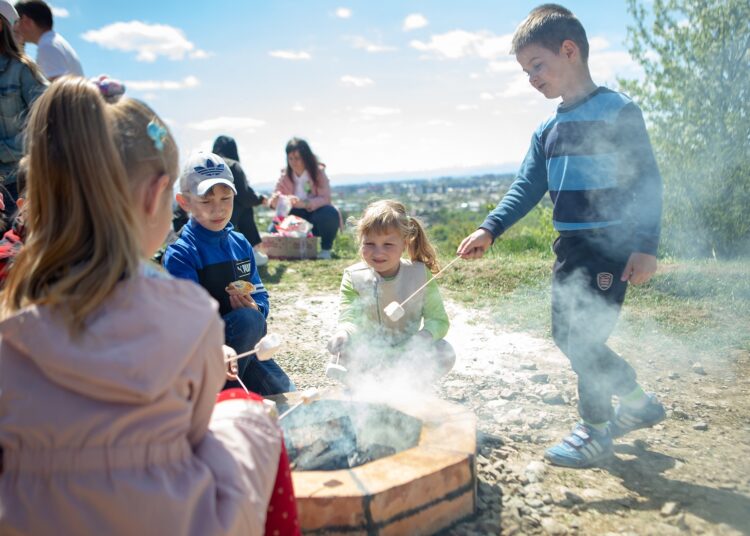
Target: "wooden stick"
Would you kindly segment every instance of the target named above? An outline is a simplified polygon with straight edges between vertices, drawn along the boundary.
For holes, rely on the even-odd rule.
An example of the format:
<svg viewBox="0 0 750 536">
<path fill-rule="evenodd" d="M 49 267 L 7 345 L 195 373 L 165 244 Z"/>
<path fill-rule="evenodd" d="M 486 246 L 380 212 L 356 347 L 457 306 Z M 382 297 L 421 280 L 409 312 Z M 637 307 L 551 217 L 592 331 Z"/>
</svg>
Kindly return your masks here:
<svg viewBox="0 0 750 536">
<path fill-rule="evenodd" d="M 224 359 L 224 363 L 226 363 L 245 357 L 252 355 L 258 352 L 260 350 L 257 348 L 254 349 L 231 357 L 227 357 Z"/>
<path fill-rule="evenodd" d="M 399 304 L 402 307 L 417 294 L 422 290 L 431 282 L 440 275 L 448 268 L 458 260 L 461 259 L 461 256 L 458 256 L 445 266 L 437 273 L 432 276 L 429 280 L 416 290 L 408 297 L 404 301 Z"/>
</svg>

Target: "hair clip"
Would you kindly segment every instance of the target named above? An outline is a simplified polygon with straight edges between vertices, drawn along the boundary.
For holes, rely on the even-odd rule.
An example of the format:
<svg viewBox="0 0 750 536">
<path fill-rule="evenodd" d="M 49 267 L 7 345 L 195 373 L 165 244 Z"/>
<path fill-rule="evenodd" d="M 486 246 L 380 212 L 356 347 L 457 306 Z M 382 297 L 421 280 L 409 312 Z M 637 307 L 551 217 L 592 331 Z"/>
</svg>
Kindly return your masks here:
<svg viewBox="0 0 750 536">
<path fill-rule="evenodd" d="M 167 132 L 166 128 L 157 121 L 157 119 L 153 119 L 148 123 L 147 128 L 147 133 L 149 137 L 153 140 L 154 146 L 158 151 L 162 151 L 164 147 L 164 140 L 167 136 Z"/>
</svg>

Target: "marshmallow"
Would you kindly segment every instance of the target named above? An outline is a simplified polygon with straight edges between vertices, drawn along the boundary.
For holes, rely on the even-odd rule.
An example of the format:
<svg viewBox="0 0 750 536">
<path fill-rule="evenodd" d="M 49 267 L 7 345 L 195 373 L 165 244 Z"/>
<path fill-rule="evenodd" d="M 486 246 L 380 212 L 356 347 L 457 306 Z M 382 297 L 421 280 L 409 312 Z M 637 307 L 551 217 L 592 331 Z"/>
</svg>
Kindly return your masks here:
<svg viewBox="0 0 750 536">
<path fill-rule="evenodd" d="M 320 394 L 318 388 L 311 388 L 306 390 L 301 393 L 301 399 L 303 403 L 308 404 L 313 401 L 319 398 Z"/>
<path fill-rule="evenodd" d="M 385 314 L 390 320 L 395 322 L 399 320 L 404 316 L 405 312 L 401 305 L 397 302 L 393 301 L 384 309 Z"/>
<path fill-rule="evenodd" d="M 327 377 L 335 380 L 342 381 L 347 376 L 348 370 L 344 366 L 337 364 L 333 363 L 329 363 L 326 367 L 325 373 Z"/>
<path fill-rule="evenodd" d="M 258 360 L 263 361 L 269 360 L 279 349 L 282 343 L 281 339 L 277 334 L 273 333 L 261 339 L 257 344 L 255 348 L 256 350 L 256 355 Z"/>
</svg>

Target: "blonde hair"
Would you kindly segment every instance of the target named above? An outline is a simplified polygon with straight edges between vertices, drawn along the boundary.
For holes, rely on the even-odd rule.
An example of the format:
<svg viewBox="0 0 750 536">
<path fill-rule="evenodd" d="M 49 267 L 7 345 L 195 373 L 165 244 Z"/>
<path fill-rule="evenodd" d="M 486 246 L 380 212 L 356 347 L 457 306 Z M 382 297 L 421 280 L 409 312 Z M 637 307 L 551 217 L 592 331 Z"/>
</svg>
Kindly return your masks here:
<svg viewBox="0 0 750 536">
<path fill-rule="evenodd" d="M 13 29 L 9 22 L 4 16 L 0 15 L 0 24 L 2 28 L 0 30 L 0 54 L 16 60 L 28 67 L 35 78 L 40 82 L 44 83 L 45 79 L 36 63 L 29 58 L 18 46 L 13 35 Z"/>
<path fill-rule="evenodd" d="M 28 305 L 37 304 L 63 310 L 70 331 L 74 335 L 84 331 L 86 319 L 105 302 L 120 280 L 134 276 L 141 257 L 133 194 L 156 174 L 168 174 L 175 180 L 177 169 L 177 148 L 171 136 L 165 129 L 162 151 L 157 149 L 147 133 L 147 124 L 159 118 L 144 104 L 127 98 L 115 104 L 106 104 L 96 86 L 82 78 L 63 77 L 56 81 L 37 99 L 29 117 L 26 140 L 29 156 L 26 215 L 27 241 L 13 264 L 2 299 L 2 315 L 7 316 Z"/>
<path fill-rule="evenodd" d="M 434 273 L 439 271 L 436 251 L 429 241 L 422 225 L 417 219 L 408 215 L 405 206 L 400 202 L 393 200 L 382 200 L 371 203 L 367 206 L 361 218 L 355 221 L 357 238 L 361 249 L 368 234 L 384 234 L 396 230 L 407 244 L 407 248 L 411 260 L 422 262 Z"/>
</svg>

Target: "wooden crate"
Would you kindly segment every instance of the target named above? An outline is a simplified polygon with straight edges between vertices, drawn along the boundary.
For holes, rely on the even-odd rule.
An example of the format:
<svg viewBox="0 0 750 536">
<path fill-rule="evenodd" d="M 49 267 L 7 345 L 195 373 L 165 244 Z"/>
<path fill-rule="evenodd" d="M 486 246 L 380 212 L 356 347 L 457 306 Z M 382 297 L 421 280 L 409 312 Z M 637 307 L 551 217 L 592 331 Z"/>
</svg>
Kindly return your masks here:
<svg viewBox="0 0 750 536">
<path fill-rule="evenodd" d="M 283 236 L 276 234 L 263 234 L 261 248 L 264 253 L 271 259 L 313 259 L 317 258 L 319 237 L 306 237 L 302 238 Z"/>
</svg>

